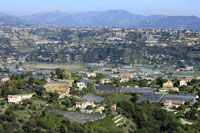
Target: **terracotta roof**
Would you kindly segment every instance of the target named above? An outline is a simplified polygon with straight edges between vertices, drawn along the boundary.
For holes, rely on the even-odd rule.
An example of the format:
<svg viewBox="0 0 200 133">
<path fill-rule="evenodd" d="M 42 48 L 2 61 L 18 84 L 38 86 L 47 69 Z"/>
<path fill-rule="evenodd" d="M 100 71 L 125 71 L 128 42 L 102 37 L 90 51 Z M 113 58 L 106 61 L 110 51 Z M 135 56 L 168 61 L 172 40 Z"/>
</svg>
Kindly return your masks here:
<svg viewBox="0 0 200 133">
<path fill-rule="evenodd" d="M 183 81 L 187 82 L 191 79 L 187 78 L 184 78 L 186 79 L 182 79 L 179 81 Z"/>
<path fill-rule="evenodd" d="M 76 104 L 89 103 L 86 101 L 82 101 L 84 102 L 76 102 Z"/>
<path fill-rule="evenodd" d="M 123 77 L 122 75 L 122 79 L 128 79 L 132 78 L 128 75 L 124 75 Z"/>
<path fill-rule="evenodd" d="M 15 98 L 21 96 L 19 95 L 8 95 L 8 98 Z"/>
<path fill-rule="evenodd" d="M 5 78 L 1 79 L 1 81 L 7 81 L 11 79 L 9 78 Z"/>
</svg>

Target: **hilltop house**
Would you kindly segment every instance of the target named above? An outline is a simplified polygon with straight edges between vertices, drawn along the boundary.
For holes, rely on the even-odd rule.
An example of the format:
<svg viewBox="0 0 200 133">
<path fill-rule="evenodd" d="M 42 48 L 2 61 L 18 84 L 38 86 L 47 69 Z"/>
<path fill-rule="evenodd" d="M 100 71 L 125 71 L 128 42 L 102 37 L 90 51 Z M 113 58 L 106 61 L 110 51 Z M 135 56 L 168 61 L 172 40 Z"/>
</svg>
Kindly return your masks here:
<svg viewBox="0 0 200 133">
<path fill-rule="evenodd" d="M 107 79 L 105 78 L 101 80 L 102 85 L 103 84 L 112 82 L 111 81 L 111 79 Z"/>
<path fill-rule="evenodd" d="M 103 84 L 112 82 L 112 79 L 114 79 L 110 76 L 107 77 L 101 80 L 102 85 Z"/>
<path fill-rule="evenodd" d="M 189 78 L 184 78 L 186 79 L 181 79 L 180 82 L 180 86 L 182 86 L 187 85 L 190 80 Z"/>
<path fill-rule="evenodd" d="M 16 104 L 22 101 L 22 97 L 19 95 L 8 95 L 8 103 L 11 104 Z"/>
<path fill-rule="evenodd" d="M 82 89 L 87 87 L 85 83 L 83 82 L 77 82 L 76 84 L 80 91 L 81 89 L 82 91 Z"/>
<path fill-rule="evenodd" d="M 3 84 L 11 79 L 9 78 L 4 78 L 2 79 L 1 80 L 1 81 Z"/>
<path fill-rule="evenodd" d="M 82 102 L 76 102 L 76 108 L 86 109 L 89 105 L 94 106 L 93 102 L 84 101 Z"/>
<path fill-rule="evenodd" d="M 33 94 L 22 94 L 20 95 L 8 95 L 7 100 L 8 98 L 8 103 L 11 104 L 16 104 L 22 101 L 23 100 L 32 98 Z"/>
<path fill-rule="evenodd" d="M 90 82 L 90 80 L 88 79 L 82 79 L 81 82 L 77 82 L 76 84 L 80 91 L 81 89 L 82 91 L 82 89 L 87 87 L 88 82 Z"/>
<path fill-rule="evenodd" d="M 121 75 L 120 82 L 128 82 L 131 78 L 131 76 L 129 75 L 123 75 L 122 77 Z"/>
<path fill-rule="evenodd" d="M 92 73 L 87 73 L 87 77 L 89 78 L 90 77 L 96 77 L 96 73 L 94 72 Z"/>
</svg>

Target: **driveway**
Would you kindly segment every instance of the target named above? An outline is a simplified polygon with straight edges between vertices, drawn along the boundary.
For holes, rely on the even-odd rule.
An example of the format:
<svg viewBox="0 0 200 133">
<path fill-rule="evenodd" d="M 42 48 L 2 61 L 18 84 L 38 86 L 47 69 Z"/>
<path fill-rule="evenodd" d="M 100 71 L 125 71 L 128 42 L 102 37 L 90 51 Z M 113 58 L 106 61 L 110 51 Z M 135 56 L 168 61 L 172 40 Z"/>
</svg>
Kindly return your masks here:
<svg viewBox="0 0 200 133">
<path fill-rule="evenodd" d="M 189 122 L 185 120 L 182 118 L 180 118 L 182 124 L 184 125 L 189 124 L 187 125 L 192 125 L 193 123 L 194 122 Z"/>
</svg>

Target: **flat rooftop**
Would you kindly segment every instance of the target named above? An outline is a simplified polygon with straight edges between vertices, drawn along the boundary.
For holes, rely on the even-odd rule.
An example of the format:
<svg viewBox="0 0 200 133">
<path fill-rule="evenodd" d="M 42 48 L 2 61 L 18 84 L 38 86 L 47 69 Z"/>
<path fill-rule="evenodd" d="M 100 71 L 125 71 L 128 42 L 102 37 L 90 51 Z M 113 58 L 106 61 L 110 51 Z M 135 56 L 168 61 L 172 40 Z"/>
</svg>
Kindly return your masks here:
<svg viewBox="0 0 200 133">
<path fill-rule="evenodd" d="M 104 99 L 104 97 L 101 97 L 94 94 L 88 94 L 84 95 L 82 99 L 87 101 L 96 102 L 102 102 Z"/>
<path fill-rule="evenodd" d="M 198 99 L 198 95 L 196 94 L 166 94 L 162 99 L 162 101 L 169 100 L 185 101 L 191 102 L 195 100 L 197 97 Z"/>
<path fill-rule="evenodd" d="M 150 93 L 148 94 L 142 94 L 138 100 L 138 102 L 145 100 L 147 100 L 151 102 L 160 102 L 164 95 L 165 94 L 156 94 Z"/>
<path fill-rule="evenodd" d="M 126 87 L 122 86 L 120 89 L 120 92 L 125 93 L 154 93 L 155 89 L 155 88 L 141 87 Z"/>
</svg>

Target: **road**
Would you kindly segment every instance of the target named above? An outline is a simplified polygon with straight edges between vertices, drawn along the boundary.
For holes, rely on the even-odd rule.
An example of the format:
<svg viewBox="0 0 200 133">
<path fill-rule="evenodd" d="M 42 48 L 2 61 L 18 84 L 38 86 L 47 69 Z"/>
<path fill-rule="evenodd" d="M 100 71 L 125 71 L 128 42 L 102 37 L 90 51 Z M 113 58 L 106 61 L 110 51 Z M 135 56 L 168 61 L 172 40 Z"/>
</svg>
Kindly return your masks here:
<svg viewBox="0 0 200 133">
<path fill-rule="evenodd" d="M 13 63 L 9 64 L 8 69 L 12 72 L 13 71 L 17 71 L 17 66 L 19 63 L 23 63 L 29 55 L 28 53 L 26 56 L 22 57 L 20 57 L 18 61 L 16 61 Z"/>
<path fill-rule="evenodd" d="M 192 125 L 193 123 L 194 122 L 189 122 L 184 119 L 185 117 L 186 116 L 182 116 L 182 118 L 180 118 L 181 123 L 184 125 L 189 124 L 187 125 Z M 190 107 L 186 108 L 186 110 L 184 111 L 184 115 L 185 114 L 191 110 L 191 107 Z M 173 109 L 167 108 L 163 108 L 165 109 L 169 112 L 171 111 L 175 111 Z"/>
<path fill-rule="evenodd" d="M 189 124 L 187 125 L 192 125 L 193 123 L 194 122 L 189 122 L 185 120 L 182 118 L 180 119 L 182 124 L 184 125 Z"/>
<path fill-rule="evenodd" d="M 184 119 L 185 116 L 182 116 L 184 117 L 180 119 L 182 124 L 184 125 L 189 124 L 187 125 L 192 125 L 193 123 L 194 122 L 189 122 Z M 186 109 L 184 113 L 185 114 L 191 110 L 191 107 L 190 107 L 186 108 Z M 192 106 L 193 106 L 193 105 L 192 104 Z"/>
</svg>

